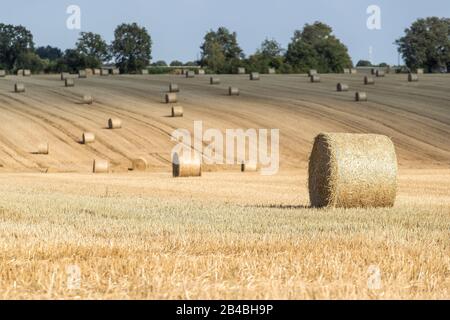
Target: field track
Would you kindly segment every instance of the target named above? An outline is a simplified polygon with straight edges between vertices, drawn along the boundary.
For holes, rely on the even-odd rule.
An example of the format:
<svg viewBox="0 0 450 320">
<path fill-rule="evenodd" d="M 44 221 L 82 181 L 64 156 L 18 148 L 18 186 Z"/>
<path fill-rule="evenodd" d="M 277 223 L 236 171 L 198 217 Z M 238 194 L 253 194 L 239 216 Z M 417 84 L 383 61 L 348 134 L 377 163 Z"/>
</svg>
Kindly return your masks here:
<svg viewBox="0 0 450 320">
<path fill-rule="evenodd" d="M 111 160 L 114 172 L 127 172 L 133 158 L 146 155 L 152 172 L 167 172 L 170 167 L 170 154 L 173 144 L 170 140 L 171 132 L 179 127 L 192 130 L 193 120 L 203 120 L 204 128 L 234 129 L 239 128 L 280 128 L 280 156 L 282 169 L 305 169 L 314 136 L 323 131 L 381 133 L 392 137 L 396 146 L 400 166 L 404 168 L 449 168 L 450 162 L 450 75 L 422 75 L 418 83 L 408 83 L 405 75 L 390 74 L 383 78 L 375 78 L 376 86 L 364 86 L 362 82 L 363 74 L 351 75 L 321 75 L 322 83 L 308 83 L 306 75 L 262 75 L 260 81 L 249 81 L 247 75 L 220 75 L 221 85 L 209 86 L 209 76 L 200 76 L 190 79 L 174 75 L 136 76 L 129 75 L 75 79 L 75 88 L 65 88 L 57 75 L 34 76 L 27 78 L 12 76 L 0 80 L 0 172 L 90 172 L 93 157 Z M 179 103 L 185 108 L 184 118 L 170 118 L 170 105 L 163 103 L 163 96 L 171 82 L 180 84 Z M 122 118 L 123 128 L 119 130 L 106 130 L 107 120 L 112 116 Z M 79 143 L 83 131 L 95 132 L 97 138 L 95 143 L 86 146 Z M 34 154 L 39 143 L 49 141 L 51 153 L 47 156 Z M 370 101 L 363 103 L 353 102 L 354 91 L 366 91 Z M 84 93 L 92 94 L 96 102 L 91 106 L 79 104 Z M 27 92 L 19 94 L 13 92 L 14 82 L 25 82 Z M 240 87 L 241 97 L 231 97 L 227 95 L 228 86 Z M 350 92 L 336 93 L 337 82 L 350 84 Z M 220 166 L 208 169 L 220 172 Z"/>
</svg>

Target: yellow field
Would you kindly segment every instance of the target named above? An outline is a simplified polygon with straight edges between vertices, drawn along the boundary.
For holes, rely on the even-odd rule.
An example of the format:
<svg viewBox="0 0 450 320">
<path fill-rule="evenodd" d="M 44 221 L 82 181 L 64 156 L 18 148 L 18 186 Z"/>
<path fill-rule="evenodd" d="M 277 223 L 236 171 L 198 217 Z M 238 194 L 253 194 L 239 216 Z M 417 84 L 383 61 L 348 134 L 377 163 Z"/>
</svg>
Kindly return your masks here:
<svg viewBox="0 0 450 320">
<path fill-rule="evenodd" d="M 337 299 L 450 298 L 450 96 L 448 76 L 424 76 L 419 83 L 407 83 L 404 75 L 389 75 L 370 88 L 362 86 L 362 75 L 323 75 L 321 84 L 309 84 L 303 75 L 263 76 L 261 81 L 249 82 L 245 76 L 220 76 L 223 85 L 210 87 L 208 76 L 189 79 L 172 76 L 124 76 L 78 80 L 75 88 L 63 88 L 57 76 L 37 76 L 21 79 L 27 85 L 27 93 L 18 95 L 11 92 L 17 76 L 0 81 L 0 299 L 28 298 L 94 298 L 279 299 Z M 322 131 L 370 132 L 390 135 L 396 145 L 400 168 L 398 197 L 395 207 L 383 209 L 309 209 L 306 175 L 307 161 L 314 135 Z M 281 172 L 268 178 L 255 173 L 241 173 L 235 168 L 208 167 L 203 177 L 174 179 L 170 174 L 170 133 L 177 128 L 191 128 L 193 120 L 203 120 L 209 128 L 280 128 Z M 162 102 L 162 94 L 171 81 L 181 86 L 180 102 L 185 108 L 185 118 L 168 118 L 170 108 Z M 336 93 L 335 86 L 338 81 L 350 83 L 350 88 L 368 91 L 369 103 L 354 103 L 352 92 Z M 89 174 L 94 156 L 112 161 L 114 173 L 107 175 Z M 132 159 L 141 155 L 148 157 L 151 167 L 147 173 L 126 172 Z M 380 268 L 381 289 L 369 289 L 370 266 Z M 94 145 L 84 146 L 78 142 L 83 131 L 94 131 L 99 139 Z M 112 131 L 104 129 L 110 116 L 122 117 L 124 129 Z M 47 156 L 32 154 L 40 141 L 50 141 L 51 153 Z M 71 287 L 68 270 L 75 265 L 81 270 L 79 286 Z M 92 107 L 77 104 L 80 94 L 90 92 L 97 101 Z M 228 84 L 241 88 L 241 97 L 226 97 Z"/>
</svg>

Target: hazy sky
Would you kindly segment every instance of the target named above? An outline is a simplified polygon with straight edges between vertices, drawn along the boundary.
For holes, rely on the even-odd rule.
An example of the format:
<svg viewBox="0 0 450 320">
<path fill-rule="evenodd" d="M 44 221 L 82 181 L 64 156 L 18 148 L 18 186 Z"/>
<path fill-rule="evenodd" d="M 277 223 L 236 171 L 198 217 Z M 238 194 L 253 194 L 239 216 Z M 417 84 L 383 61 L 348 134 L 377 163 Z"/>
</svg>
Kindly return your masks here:
<svg viewBox="0 0 450 320">
<path fill-rule="evenodd" d="M 108 42 L 112 41 L 114 28 L 122 22 L 135 22 L 147 28 L 153 39 L 153 61 L 162 59 L 168 62 L 176 59 L 186 61 L 198 58 L 203 37 L 208 30 L 223 26 L 238 33 L 238 40 L 246 55 L 253 53 L 266 37 L 274 38 L 285 47 L 289 42 L 294 30 L 302 28 L 305 23 L 311 23 L 317 20 L 327 23 L 333 28 L 335 34 L 348 46 L 350 54 L 354 62 L 369 58 L 369 47 L 372 47 L 373 62 L 397 63 L 398 55 L 393 42 L 402 35 L 405 28 L 418 18 L 430 16 L 450 17 L 450 0 L 407 1 L 409 0 L 315 0 L 311 1 L 291 0 L 229 0 L 225 1 L 209 0 L 108 0 L 69 0 L 11 1 L 1 0 L 0 9 L 0 22 L 24 25 L 32 31 L 36 45 L 48 45 L 57 46 L 63 49 L 73 47 L 80 31 L 90 31 L 101 34 Z M 66 12 L 68 5 L 78 5 L 81 9 L 81 30 L 68 30 L 65 22 L 69 16 Z M 381 30 L 369 30 L 365 24 L 369 16 L 366 12 L 368 5 L 378 5 L 381 9 Z"/>
</svg>

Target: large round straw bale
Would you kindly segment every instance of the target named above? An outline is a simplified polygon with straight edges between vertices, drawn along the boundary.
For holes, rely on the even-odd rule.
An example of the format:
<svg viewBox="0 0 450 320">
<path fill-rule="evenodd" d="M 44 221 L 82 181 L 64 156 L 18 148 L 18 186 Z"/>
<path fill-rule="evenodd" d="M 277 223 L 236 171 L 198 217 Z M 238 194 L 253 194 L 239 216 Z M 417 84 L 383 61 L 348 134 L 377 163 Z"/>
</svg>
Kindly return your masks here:
<svg viewBox="0 0 450 320">
<path fill-rule="evenodd" d="M 376 77 L 385 77 L 385 72 L 382 70 L 376 70 Z"/>
<path fill-rule="evenodd" d="M 258 72 L 254 72 L 250 73 L 250 80 L 260 80 L 260 76 Z"/>
<path fill-rule="evenodd" d="M 6 75 L 6 71 L 2 69 L 0 69 L 0 77 L 5 77 Z"/>
<path fill-rule="evenodd" d="M 377 69 L 373 68 L 371 68 L 371 73 L 372 75 L 376 75 L 376 73 Z"/>
<path fill-rule="evenodd" d="M 230 96 L 239 96 L 240 94 L 240 92 L 238 88 L 234 87 L 229 87 L 228 92 Z"/>
<path fill-rule="evenodd" d="M 31 70 L 27 69 L 24 69 L 23 72 L 23 76 L 27 77 L 31 76 Z"/>
<path fill-rule="evenodd" d="M 69 73 L 63 72 L 60 74 L 60 77 L 61 81 L 65 81 L 69 76 Z"/>
<path fill-rule="evenodd" d="M 173 92 L 169 92 L 171 93 L 166 93 L 165 96 L 165 102 L 168 103 L 176 103 L 178 101 L 177 98 L 177 94 Z"/>
<path fill-rule="evenodd" d="M 418 75 L 417 74 L 409 73 L 408 76 L 408 81 L 411 82 L 416 82 L 420 79 L 418 79 Z"/>
<path fill-rule="evenodd" d="M 186 78 L 194 78 L 195 76 L 195 72 L 190 70 L 189 71 L 185 71 Z"/>
<path fill-rule="evenodd" d="M 74 87 L 75 83 L 74 85 L 74 79 L 70 78 L 66 78 L 65 81 L 65 87 Z"/>
<path fill-rule="evenodd" d="M 220 79 L 215 77 L 210 77 L 210 84 L 212 85 L 216 85 L 220 84 Z"/>
<path fill-rule="evenodd" d="M 89 104 L 89 105 L 93 104 L 94 100 L 94 98 L 90 95 L 83 95 L 83 103 L 85 104 Z"/>
<path fill-rule="evenodd" d="M 92 76 L 94 73 L 93 69 L 89 68 L 86 68 L 85 71 L 87 76 Z"/>
<path fill-rule="evenodd" d="M 78 73 L 78 77 L 81 78 L 87 78 L 87 74 L 86 70 L 79 70 Z"/>
<path fill-rule="evenodd" d="M 101 69 L 101 76 L 108 76 L 109 74 L 109 70 L 107 69 Z"/>
<path fill-rule="evenodd" d="M 318 75 L 314 75 L 310 76 L 310 82 L 315 83 L 317 83 L 321 82 L 320 76 Z"/>
<path fill-rule="evenodd" d="M 318 75 L 317 70 L 313 69 L 310 69 L 308 72 L 308 76 L 310 77 L 314 75 L 317 75 L 317 73 Z"/>
<path fill-rule="evenodd" d="M 172 83 L 169 86 L 169 92 L 179 92 L 180 90 L 178 84 Z"/>
<path fill-rule="evenodd" d="M 268 74 L 276 74 L 276 69 L 274 68 L 268 68 Z"/>
<path fill-rule="evenodd" d="M 366 92 L 356 92 L 355 95 L 355 101 L 368 101 Z"/>
<path fill-rule="evenodd" d="M 349 90 L 349 86 L 347 84 L 339 83 L 337 85 L 337 91 L 340 92 L 345 92 Z"/>
<path fill-rule="evenodd" d="M 17 76 L 23 76 L 23 69 L 18 69 L 17 72 Z"/>
<path fill-rule="evenodd" d="M 172 117 L 183 117 L 183 107 L 181 106 L 173 106 L 172 109 Z"/>
<path fill-rule="evenodd" d="M 198 69 L 196 73 L 199 75 L 205 75 L 205 70 L 203 69 Z"/>
<path fill-rule="evenodd" d="M 416 71 L 417 74 L 424 74 L 424 69 L 422 68 L 418 68 Z"/>
<path fill-rule="evenodd" d="M 48 155 L 49 153 L 49 144 L 47 143 L 42 143 L 38 145 L 37 150 L 37 154 Z"/>
<path fill-rule="evenodd" d="M 238 67 L 237 69 L 237 73 L 240 74 L 245 74 L 246 73 L 246 69 L 243 67 Z"/>
<path fill-rule="evenodd" d="M 108 128 L 111 129 L 120 129 L 122 127 L 122 123 L 121 119 L 115 118 L 110 118 L 108 121 Z"/>
<path fill-rule="evenodd" d="M 358 72 L 359 71 L 355 68 L 351 68 L 350 71 L 351 74 L 357 74 Z"/>
<path fill-rule="evenodd" d="M 367 85 L 371 85 L 375 84 L 375 82 L 373 78 L 371 77 L 365 76 L 364 79 L 364 84 Z"/>
<path fill-rule="evenodd" d="M 348 68 L 344 68 L 343 71 L 344 74 L 350 74 L 350 69 Z"/>
<path fill-rule="evenodd" d="M 116 68 L 112 68 L 110 73 L 113 75 L 120 75 L 120 69 Z"/>
<path fill-rule="evenodd" d="M 142 69 L 141 72 L 142 75 L 148 75 L 149 73 L 148 69 Z"/>
<path fill-rule="evenodd" d="M 15 87 L 15 92 L 18 93 L 25 92 L 25 85 L 22 83 L 16 83 L 14 89 Z"/>
<path fill-rule="evenodd" d="M 148 166 L 148 163 L 146 159 L 142 157 L 138 157 L 140 158 L 133 159 L 132 162 L 132 170 L 137 171 L 143 171 L 147 170 Z"/>
<path fill-rule="evenodd" d="M 201 161 L 199 156 L 190 156 L 192 155 L 185 156 L 181 156 L 177 153 L 174 153 L 172 160 L 172 169 L 173 177 L 197 177 L 201 176 L 202 172 L 201 167 Z"/>
<path fill-rule="evenodd" d="M 84 144 L 93 143 L 95 140 L 95 134 L 91 132 L 84 132 L 82 135 L 82 143 Z"/>
<path fill-rule="evenodd" d="M 93 173 L 108 173 L 109 171 L 109 161 L 105 160 L 98 159 L 94 159 L 93 164 Z"/>
<path fill-rule="evenodd" d="M 93 75 L 101 75 L 102 72 L 101 69 L 95 68 L 93 70 Z"/>
<path fill-rule="evenodd" d="M 242 162 L 241 165 L 241 172 L 257 172 L 258 170 L 258 166 L 256 162 Z"/>
<path fill-rule="evenodd" d="M 311 206 L 316 207 L 390 207 L 394 205 L 397 186 L 397 159 L 394 145 L 390 138 L 382 135 L 371 134 L 323 133 L 316 137 L 309 161 L 309 178 L 308 182 Z"/>
</svg>

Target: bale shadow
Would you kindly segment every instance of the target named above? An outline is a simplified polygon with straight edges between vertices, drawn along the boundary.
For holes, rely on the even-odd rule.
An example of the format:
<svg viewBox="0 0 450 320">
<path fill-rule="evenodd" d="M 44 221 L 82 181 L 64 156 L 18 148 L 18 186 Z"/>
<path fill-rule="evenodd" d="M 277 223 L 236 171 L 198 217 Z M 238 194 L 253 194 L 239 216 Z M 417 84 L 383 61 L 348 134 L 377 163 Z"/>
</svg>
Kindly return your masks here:
<svg viewBox="0 0 450 320">
<path fill-rule="evenodd" d="M 273 209 L 291 210 L 294 209 L 314 209 L 314 207 L 306 205 L 286 205 L 276 204 L 273 204 L 269 205 L 249 205 L 244 207 L 250 208 L 254 208 Z"/>
</svg>

